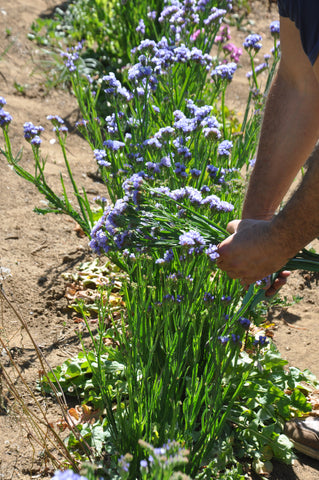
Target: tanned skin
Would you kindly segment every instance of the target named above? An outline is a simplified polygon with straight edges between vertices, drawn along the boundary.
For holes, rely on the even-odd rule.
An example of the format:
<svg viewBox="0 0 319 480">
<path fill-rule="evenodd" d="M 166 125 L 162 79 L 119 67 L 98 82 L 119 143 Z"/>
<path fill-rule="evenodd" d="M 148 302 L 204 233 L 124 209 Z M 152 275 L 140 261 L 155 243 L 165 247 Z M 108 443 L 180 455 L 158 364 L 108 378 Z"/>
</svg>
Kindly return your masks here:
<svg viewBox="0 0 319 480">
<path fill-rule="evenodd" d="M 319 137 L 319 60 L 312 66 L 302 47 L 299 31 L 290 19 L 280 17 L 280 31 L 282 55 L 277 74 L 271 87 L 267 100 L 255 166 L 250 179 L 242 211 L 242 220 L 231 221 L 227 228 L 231 236 L 220 244 L 217 265 L 228 273 L 231 278 L 240 278 L 243 285 L 248 285 L 281 269 L 291 257 L 315 238 L 319 236 L 319 148 L 313 150 Z M 310 155 L 307 172 L 296 192 L 280 212 L 276 214 L 277 210 L 299 170 L 305 163 Z M 272 295 L 285 283 L 289 272 L 282 272 L 273 285 L 268 289 L 267 294 Z"/>
</svg>

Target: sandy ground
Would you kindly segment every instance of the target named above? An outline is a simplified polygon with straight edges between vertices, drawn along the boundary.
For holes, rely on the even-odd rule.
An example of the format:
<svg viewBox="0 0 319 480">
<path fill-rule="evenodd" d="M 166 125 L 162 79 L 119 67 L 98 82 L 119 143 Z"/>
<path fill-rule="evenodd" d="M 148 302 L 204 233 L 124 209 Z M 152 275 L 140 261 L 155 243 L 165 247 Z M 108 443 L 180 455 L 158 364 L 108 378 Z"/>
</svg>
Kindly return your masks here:
<svg viewBox="0 0 319 480">
<path fill-rule="evenodd" d="M 48 362 L 52 365 L 57 365 L 78 351 L 79 343 L 76 335 L 77 327 L 70 314 L 65 296 L 65 282 L 60 274 L 70 271 L 90 255 L 86 240 L 77 236 L 74 222 L 66 218 L 52 216 L 39 216 L 33 213 L 33 207 L 41 205 L 41 196 L 34 188 L 16 175 L 2 158 L 0 166 L 0 267 L 11 269 L 11 275 L 2 282 L 7 297 L 25 320 Z M 24 148 L 23 165 L 31 165 L 31 150 L 23 138 L 23 122 L 28 121 L 45 126 L 42 151 L 47 157 L 47 170 L 53 185 L 57 185 L 57 174 L 63 167 L 63 158 L 57 145 L 49 142 L 54 137 L 46 117 L 50 114 L 60 114 L 71 128 L 67 144 L 70 163 L 76 173 L 76 180 L 85 187 L 91 197 L 101 193 L 101 186 L 90 179 L 88 173 L 94 172 L 95 168 L 90 148 L 71 127 L 78 118 L 77 101 L 65 91 L 46 91 L 39 70 L 43 57 L 42 51 L 25 37 L 33 20 L 41 15 L 48 14 L 60 3 L 54 0 L 18 0 L 14 1 L 0 0 L 0 29 L 2 41 L 0 48 L 0 95 L 7 99 L 6 108 L 14 118 L 10 130 L 14 153 Z M 282 293 L 290 303 L 294 295 L 302 297 L 299 303 L 272 311 L 270 319 L 274 322 L 274 339 L 282 354 L 293 366 L 310 370 L 319 377 L 319 331 L 317 324 L 319 309 L 318 278 L 314 275 L 294 273 Z M 5 407 L 0 412 L 0 480 L 14 479 L 50 478 L 41 450 L 33 442 L 20 415 L 21 409 L 4 388 L 2 398 Z M 30 384 L 35 385 L 40 369 L 30 340 L 13 311 L 5 302 L 0 300 L 0 335 L 10 347 Z M 319 463 L 300 456 L 292 468 L 276 464 L 271 480 L 314 480 L 318 478 Z M 278 17 L 274 6 L 270 14 L 264 2 L 256 1 L 253 6 L 250 29 L 265 35 L 264 48 L 266 54 L 271 46 L 268 30 L 270 22 Z M 240 114 L 247 92 L 247 80 L 244 73 L 247 66 L 244 61 L 244 67 L 234 83 L 229 102 Z M 246 36 L 246 32 L 234 32 L 234 42 L 239 46 Z M 41 400 L 43 408 L 48 410 L 48 418 L 56 419 L 57 412 Z M 6 369 L 7 359 L 2 349 L 1 362 Z M 27 401 L 32 409 L 32 400 L 26 395 Z M 15 86 L 24 86 L 21 94 Z"/>
</svg>

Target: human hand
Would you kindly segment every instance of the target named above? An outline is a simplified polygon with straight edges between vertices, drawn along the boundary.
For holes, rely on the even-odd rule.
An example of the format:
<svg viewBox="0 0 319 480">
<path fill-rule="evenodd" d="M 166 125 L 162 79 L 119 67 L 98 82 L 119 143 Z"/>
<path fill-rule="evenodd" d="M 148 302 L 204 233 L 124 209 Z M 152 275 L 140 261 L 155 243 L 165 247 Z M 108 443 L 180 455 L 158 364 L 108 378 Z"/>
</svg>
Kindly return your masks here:
<svg viewBox="0 0 319 480">
<path fill-rule="evenodd" d="M 231 235 L 219 245 L 218 252 L 220 256 L 217 260 L 217 265 L 223 270 L 232 278 L 240 278 L 242 283 L 245 287 L 279 270 L 287 262 L 289 258 L 279 237 L 273 230 L 271 221 L 246 219 L 244 220 L 234 220 L 228 224 L 227 229 Z M 266 288 L 266 296 L 273 296 L 286 282 L 290 272 L 282 271 L 272 284 Z"/>
</svg>

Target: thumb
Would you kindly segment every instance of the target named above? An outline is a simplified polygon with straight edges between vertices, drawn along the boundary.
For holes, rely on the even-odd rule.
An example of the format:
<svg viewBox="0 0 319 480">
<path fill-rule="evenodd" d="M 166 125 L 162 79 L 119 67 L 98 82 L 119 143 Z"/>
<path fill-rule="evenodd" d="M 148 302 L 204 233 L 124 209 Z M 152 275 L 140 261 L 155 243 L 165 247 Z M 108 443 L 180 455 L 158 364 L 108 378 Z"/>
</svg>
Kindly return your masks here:
<svg viewBox="0 0 319 480">
<path fill-rule="evenodd" d="M 226 228 L 228 232 L 228 233 L 233 234 L 237 232 L 239 225 L 241 221 L 242 220 L 234 220 L 230 222 L 229 222 Z"/>
</svg>

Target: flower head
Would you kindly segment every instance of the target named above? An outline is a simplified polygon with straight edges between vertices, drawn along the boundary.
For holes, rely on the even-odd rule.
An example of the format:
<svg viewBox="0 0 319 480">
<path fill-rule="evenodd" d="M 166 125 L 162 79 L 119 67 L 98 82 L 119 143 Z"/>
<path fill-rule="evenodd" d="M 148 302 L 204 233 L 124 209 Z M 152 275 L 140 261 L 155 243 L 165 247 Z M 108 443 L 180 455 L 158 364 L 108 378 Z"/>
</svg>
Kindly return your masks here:
<svg viewBox="0 0 319 480">
<path fill-rule="evenodd" d="M 103 144 L 107 148 L 112 151 L 117 151 L 121 148 L 125 146 L 125 143 L 124 143 L 120 141 L 114 140 L 109 140 L 111 139 L 104 141 Z"/>
<path fill-rule="evenodd" d="M 41 126 L 36 126 L 31 122 L 25 122 L 23 127 L 24 129 L 24 137 L 27 141 L 32 142 L 32 138 L 33 140 L 35 137 L 40 135 L 40 133 L 44 131 L 44 128 Z"/>
<path fill-rule="evenodd" d="M 271 22 L 270 27 L 269 26 L 271 35 L 277 38 L 279 37 L 280 31 L 280 23 L 277 19 L 276 21 Z"/>
<path fill-rule="evenodd" d="M 64 120 L 58 115 L 48 115 L 47 118 L 52 123 L 54 127 L 59 127 L 64 124 Z"/>
<path fill-rule="evenodd" d="M 256 337 L 254 341 L 253 340 L 253 345 L 258 346 L 264 346 L 268 344 L 270 342 L 266 339 L 268 338 L 264 335 L 259 335 L 257 339 Z"/>
<path fill-rule="evenodd" d="M 238 321 L 240 324 L 244 329 L 248 329 L 251 323 L 249 319 L 244 317 L 239 317 Z"/>
<path fill-rule="evenodd" d="M 39 147 L 42 142 L 41 138 L 37 135 L 33 137 L 30 143 L 36 147 Z"/>
<path fill-rule="evenodd" d="M 183 246 L 203 245 L 205 244 L 205 240 L 204 239 L 198 232 L 194 231 L 190 231 L 182 234 L 179 238 L 179 244 Z"/>
<path fill-rule="evenodd" d="M 234 62 L 229 62 L 231 63 L 223 64 L 216 66 L 214 70 L 212 70 L 211 74 L 212 78 L 218 78 L 225 79 L 229 81 L 232 80 L 234 74 L 237 68 L 237 64 Z"/>
<path fill-rule="evenodd" d="M 218 44 L 224 43 L 229 40 L 230 40 L 231 36 L 230 35 L 230 30 L 228 25 L 222 25 L 219 30 L 215 38 L 215 43 L 220 43 Z"/>
<path fill-rule="evenodd" d="M 65 65 L 67 68 L 71 73 L 75 71 L 76 67 L 75 63 L 79 58 L 79 52 L 83 47 L 83 43 L 79 42 L 76 46 L 68 48 L 66 52 L 61 52 L 61 57 L 65 59 L 64 61 Z"/>
<path fill-rule="evenodd" d="M 229 156 L 231 152 L 232 146 L 233 148 L 233 144 L 231 141 L 225 140 L 218 145 L 218 154 L 221 156 Z"/>
<path fill-rule="evenodd" d="M 223 17 L 227 12 L 227 11 L 223 9 L 219 9 L 215 7 L 213 7 L 211 11 L 211 13 L 204 21 L 204 23 L 206 26 L 211 24 L 217 22 L 221 23 L 221 21 Z"/>
<path fill-rule="evenodd" d="M 249 51 L 253 50 L 255 51 L 259 51 L 263 45 L 260 43 L 262 39 L 261 35 L 257 34 L 251 34 L 247 36 L 243 44 L 244 48 Z"/>
<path fill-rule="evenodd" d="M 3 128 L 11 123 L 12 119 L 12 117 L 9 113 L 5 111 L 1 108 L 0 111 L 0 127 Z"/>
<path fill-rule="evenodd" d="M 52 480 L 87 480 L 87 478 L 80 475 L 76 473 L 69 469 L 70 470 L 60 471 L 56 471 L 53 477 L 52 476 Z"/>
<path fill-rule="evenodd" d="M 144 19 L 140 19 L 138 25 L 138 27 L 136 27 L 136 32 L 138 32 L 142 34 L 143 36 L 145 33 L 145 24 L 143 20 Z"/>
<path fill-rule="evenodd" d="M 241 48 L 238 47 L 232 43 L 227 43 L 227 44 L 223 46 L 223 51 L 230 55 L 231 60 L 235 62 L 236 63 L 238 63 L 241 55 L 242 55 L 243 52 Z"/>
</svg>

